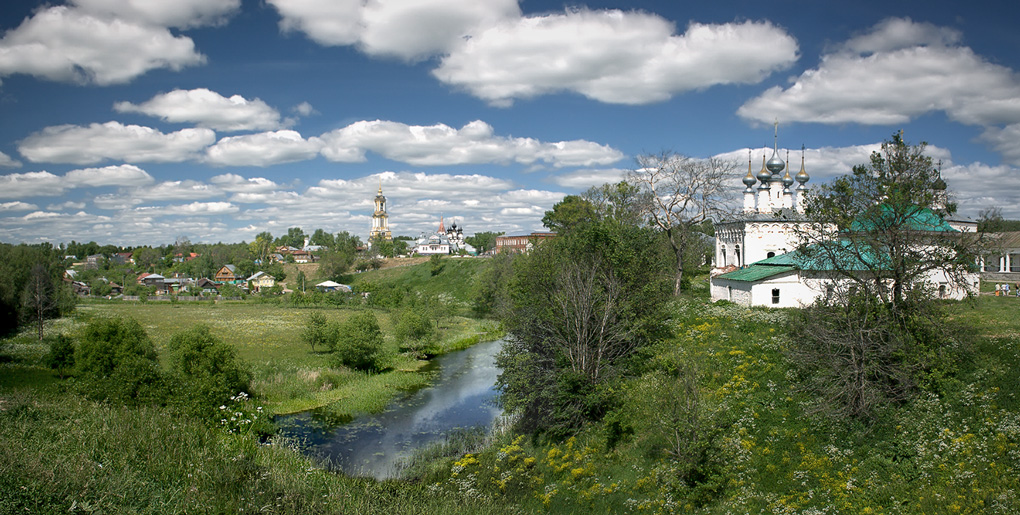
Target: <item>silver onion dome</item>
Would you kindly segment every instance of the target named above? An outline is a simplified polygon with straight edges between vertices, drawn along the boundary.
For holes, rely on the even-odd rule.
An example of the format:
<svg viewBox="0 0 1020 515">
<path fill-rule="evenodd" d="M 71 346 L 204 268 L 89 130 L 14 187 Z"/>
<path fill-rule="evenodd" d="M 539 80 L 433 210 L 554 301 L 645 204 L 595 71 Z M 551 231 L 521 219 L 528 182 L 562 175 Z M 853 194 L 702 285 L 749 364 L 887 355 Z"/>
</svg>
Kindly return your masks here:
<svg viewBox="0 0 1020 515">
<path fill-rule="evenodd" d="M 809 181 L 810 177 L 805 169 L 804 163 L 803 148 L 802 151 L 802 161 L 800 171 L 796 174 L 795 179 L 799 184 L 797 189 L 800 190 L 806 189 L 805 184 Z"/>
<path fill-rule="evenodd" d="M 776 175 L 783 171 L 785 167 L 785 162 L 779 157 L 778 152 L 774 150 L 773 156 L 768 161 L 766 164 L 766 167 L 771 174 Z"/>
<path fill-rule="evenodd" d="M 757 180 L 761 182 L 759 189 L 769 189 L 769 183 L 772 179 L 772 175 L 767 169 L 764 154 L 763 156 L 763 164 L 762 169 L 758 172 L 757 176 Z"/>
</svg>

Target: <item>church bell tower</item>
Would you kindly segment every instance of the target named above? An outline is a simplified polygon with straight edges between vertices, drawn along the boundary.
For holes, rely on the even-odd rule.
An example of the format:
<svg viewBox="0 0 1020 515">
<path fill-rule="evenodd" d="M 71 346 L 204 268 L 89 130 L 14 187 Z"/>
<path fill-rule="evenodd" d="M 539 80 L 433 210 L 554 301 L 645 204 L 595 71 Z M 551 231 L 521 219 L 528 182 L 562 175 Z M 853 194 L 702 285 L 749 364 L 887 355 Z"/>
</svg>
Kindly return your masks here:
<svg viewBox="0 0 1020 515">
<path fill-rule="evenodd" d="M 391 242 L 392 238 L 391 232 L 388 226 L 388 215 L 386 211 L 386 197 L 382 194 L 381 178 L 378 192 L 374 200 L 375 206 L 375 210 L 373 214 L 372 225 L 369 236 L 370 240 L 379 239 Z"/>
</svg>

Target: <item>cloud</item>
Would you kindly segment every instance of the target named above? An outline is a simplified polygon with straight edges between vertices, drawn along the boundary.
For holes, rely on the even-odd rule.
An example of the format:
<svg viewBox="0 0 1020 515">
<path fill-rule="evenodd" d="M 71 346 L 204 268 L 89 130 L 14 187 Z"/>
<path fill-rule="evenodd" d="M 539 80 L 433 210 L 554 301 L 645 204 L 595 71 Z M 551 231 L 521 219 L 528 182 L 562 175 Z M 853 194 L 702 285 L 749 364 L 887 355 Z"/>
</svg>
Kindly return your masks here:
<svg viewBox="0 0 1020 515">
<path fill-rule="evenodd" d="M 24 211 L 31 210 L 37 210 L 38 206 L 34 204 L 18 201 L 8 202 L 0 203 L 0 212 Z"/>
<path fill-rule="evenodd" d="M 1002 165 L 989 165 L 978 162 L 970 164 L 945 166 L 942 170 L 942 175 L 948 186 L 948 191 L 958 203 L 959 213 L 966 216 L 977 218 L 982 210 L 992 207 L 1001 207 L 1004 218 L 1013 219 L 1020 219 L 1020 169 L 1014 166 Z"/>
<path fill-rule="evenodd" d="M 787 68 L 796 61 L 798 46 L 793 37 L 769 22 L 751 22 L 720 24 L 690 24 L 684 34 L 676 35 L 674 24 L 656 15 L 639 12 L 574 10 L 561 14 L 525 17 L 492 26 L 463 42 L 444 58 L 433 73 L 442 82 L 463 88 L 475 96 L 497 105 L 509 105 L 513 100 L 560 92 L 574 92 L 602 102 L 626 104 L 644 104 L 666 100 L 675 94 L 721 84 L 757 83 L 773 72 Z"/>
<path fill-rule="evenodd" d="M 205 57 L 197 52 L 193 40 L 184 36 L 175 36 L 165 27 L 137 23 L 123 19 L 98 17 L 67 6 L 58 6 L 41 10 L 24 20 L 20 26 L 7 32 L 0 41 L 0 76 L 22 73 L 56 81 L 103 85 L 126 83 L 150 70 L 164 68 L 176 71 L 186 67 L 205 63 Z"/>
<path fill-rule="evenodd" d="M 1000 153 L 1006 161 L 1014 165 L 1020 166 L 1020 137 L 1020 123 L 1015 123 L 1002 128 L 993 127 L 989 128 L 982 134 L 981 139 L 991 145 L 993 149 Z"/>
<path fill-rule="evenodd" d="M 22 166 L 22 163 L 12 158 L 6 154 L 0 151 L 0 167 L 18 167 Z"/>
<path fill-rule="evenodd" d="M 221 131 L 243 131 L 273 129 L 281 127 L 280 113 L 260 99 L 248 100 L 238 94 L 228 98 L 204 88 L 189 90 L 176 90 L 155 96 L 139 105 L 124 101 L 115 103 L 114 108 L 117 112 L 140 113 L 161 118 L 165 121 L 175 123 L 193 123 L 199 126 Z"/>
<path fill-rule="evenodd" d="M 291 108 L 292 112 L 298 115 L 303 116 L 310 116 L 314 114 L 320 114 L 310 103 L 306 102 L 302 102 Z"/>
<path fill-rule="evenodd" d="M 207 149 L 205 162 L 217 166 L 258 166 L 263 167 L 278 164 L 307 160 L 316 157 L 324 145 L 319 138 L 304 139 L 298 132 L 291 130 L 277 131 L 223 138 L 213 146 Z"/>
<path fill-rule="evenodd" d="M 523 164 L 543 162 L 557 167 L 603 165 L 618 161 L 624 157 L 621 152 L 608 146 L 582 140 L 546 143 L 530 138 L 514 138 L 495 136 L 493 128 L 485 122 L 475 120 L 458 129 L 442 124 L 427 126 L 414 126 L 392 121 L 360 121 L 320 136 L 325 145 L 321 152 L 330 161 L 351 162 L 365 161 L 365 152 L 372 151 L 388 159 L 421 166 L 517 162 Z"/>
<path fill-rule="evenodd" d="M 516 0 L 494 0 L 482 2 L 465 2 L 458 0 L 341 0 L 323 3 L 306 0 L 269 0 L 281 16 L 280 26 L 285 31 L 300 31 L 319 44 L 328 46 L 345 45 L 357 45 L 365 54 L 394 56 L 410 60 L 419 59 L 447 52 L 463 38 L 473 36 L 479 26 L 487 26 L 504 19 L 517 17 L 521 14 Z"/>
<path fill-rule="evenodd" d="M 77 186 L 99 187 L 104 186 L 143 186 L 154 183 L 154 179 L 145 171 L 133 165 L 119 165 L 100 168 L 90 168 L 74 170 L 67 173 L 64 178 L 67 183 Z"/>
<path fill-rule="evenodd" d="M 54 196 L 62 194 L 69 186 L 62 181 L 60 177 L 45 171 L 38 172 L 16 173 L 0 176 L 0 198 L 24 198 L 42 196 Z"/>
<path fill-rule="evenodd" d="M 562 187 L 583 190 L 595 186 L 600 186 L 607 183 L 615 183 L 624 179 L 628 170 L 617 168 L 611 168 L 607 169 L 584 169 L 571 172 L 566 174 L 556 175 L 551 178 L 552 182 Z"/>
<path fill-rule="evenodd" d="M 241 8 L 241 0 L 175 0 L 171 2 L 144 0 L 70 0 L 83 11 L 99 16 L 116 17 L 144 24 L 168 27 L 187 28 L 210 25 L 220 25 Z"/>
<path fill-rule="evenodd" d="M 69 210 L 81 210 L 85 208 L 87 204 L 84 202 L 67 201 L 57 204 L 50 204 L 45 208 L 50 211 Z"/>
<path fill-rule="evenodd" d="M 215 132 L 205 128 L 189 128 L 165 134 L 156 129 L 135 125 L 126 125 L 112 121 L 102 124 L 94 123 L 87 126 L 64 125 L 48 127 L 31 135 L 19 143 L 19 152 L 30 161 L 79 164 L 92 164 L 107 160 L 139 162 L 178 162 L 195 158 L 200 151 L 215 142 Z"/>
<path fill-rule="evenodd" d="M 273 181 L 261 177 L 253 178 L 245 178 L 239 175 L 229 173 L 212 177 L 210 182 L 226 192 L 251 193 L 267 193 L 276 190 L 279 186 Z"/>
<path fill-rule="evenodd" d="M 787 88 L 773 87 L 741 106 L 737 113 L 746 119 L 769 122 L 776 118 L 783 120 L 834 124 L 855 123 L 874 125 L 902 124 L 928 112 L 943 111 L 952 119 L 970 125 L 990 125 L 1020 122 L 1020 76 L 1007 67 L 991 63 L 975 54 L 970 48 L 957 45 L 960 35 L 955 31 L 905 19 L 889 19 L 878 24 L 869 32 L 851 39 L 832 53 L 823 56 L 817 68 L 806 71 Z"/>
<path fill-rule="evenodd" d="M 229 202 L 194 202 L 187 204 L 137 207 L 132 211 L 137 215 L 145 217 L 170 216 L 212 216 L 229 214 L 233 214 L 239 211 L 238 207 Z"/>
</svg>

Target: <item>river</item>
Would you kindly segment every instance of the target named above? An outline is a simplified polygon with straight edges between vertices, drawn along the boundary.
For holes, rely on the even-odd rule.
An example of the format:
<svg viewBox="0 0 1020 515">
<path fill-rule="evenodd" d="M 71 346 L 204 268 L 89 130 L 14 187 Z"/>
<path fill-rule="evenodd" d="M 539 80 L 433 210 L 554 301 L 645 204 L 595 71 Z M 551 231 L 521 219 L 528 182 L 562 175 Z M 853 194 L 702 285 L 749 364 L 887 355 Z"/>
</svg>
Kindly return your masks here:
<svg viewBox="0 0 1020 515">
<path fill-rule="evenodd" d="M 499 372 L 494 362 L 503 342 L 499 340 L 477 344 L 465 350 L 453 352 L 434 358 L 424 370 L 436 374 L 431 386 L 407 393 L 391 403 L 384 412 L 341 421 L 316 410 L 276 418 L 281 435 L 303 441 L 302 447 L 306 452 L 327 459 L 331 465 L 351 475 L 368 476 L 383 479 L 398 475 L 400 461 L 410 456 L 415 449 L 440 441 L 451 431 L 481 426 L 487 429 L 502 412 L 496 403 L 495 381 Z"/>
</svg>

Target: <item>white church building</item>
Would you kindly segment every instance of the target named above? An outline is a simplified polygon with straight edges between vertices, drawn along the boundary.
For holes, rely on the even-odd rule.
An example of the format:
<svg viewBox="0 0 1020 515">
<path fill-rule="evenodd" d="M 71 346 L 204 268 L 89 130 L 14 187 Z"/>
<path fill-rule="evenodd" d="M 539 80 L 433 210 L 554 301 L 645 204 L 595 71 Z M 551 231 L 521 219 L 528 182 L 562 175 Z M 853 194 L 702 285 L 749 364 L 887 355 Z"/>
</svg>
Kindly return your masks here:
<svg viewBox="0 0 1020 515">
<path fill-rule="evenodd" d="M 712 301 L 727 300 L 746 306 L 801 307 L 811 304 L 820 296 L 830 294 L 844 279 L 838 279 L 831 266 L 809 262 L 794 250 L 801 244 L 797 235 L 809 226 L 804 216 L 809 179 L 802 154 L 800 170 L 792 177 L 786 163 L 779 156 L 776 142 L 769 160 L 762 156 L 763 166 L 756 176 L 752 174 L 750 156 L 747 175 L 743 179 L 743 213 L 733 219 L 716 222 L 715 266 L 710 279 Z M 959 284 L 942 274 L 934 273 L 927 279 L 943 298 L 961 299 L 978 290 L 978 274 L 968 274 L 964 284 Z M 967 232 L 976 230 L 976 223 L 937 220 L 937 231 Z"/>
</svg>

